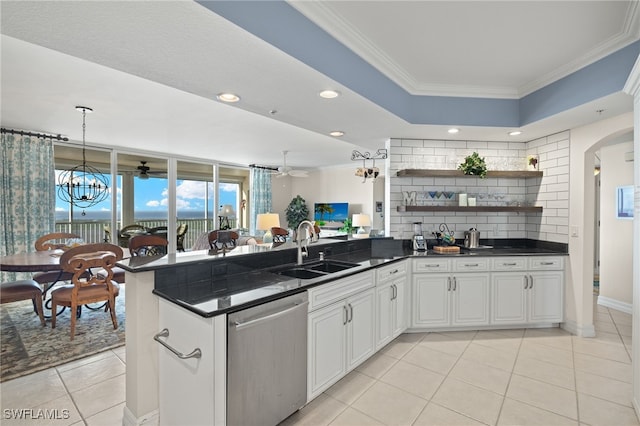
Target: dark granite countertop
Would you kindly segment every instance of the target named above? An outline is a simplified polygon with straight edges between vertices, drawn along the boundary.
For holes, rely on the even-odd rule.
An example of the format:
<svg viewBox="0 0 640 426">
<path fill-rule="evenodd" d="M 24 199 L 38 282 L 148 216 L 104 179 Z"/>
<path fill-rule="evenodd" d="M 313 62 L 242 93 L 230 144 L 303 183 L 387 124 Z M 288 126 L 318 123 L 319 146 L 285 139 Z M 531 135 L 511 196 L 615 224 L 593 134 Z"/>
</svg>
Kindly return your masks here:
<svg viewBox="0 0 640 426">
<path fill-rule="evenodd" d="M 226 254 L 210 254 L 206 251 L 188 253 L 152 258 L 132 258 L 118 263 L 125 269 L 132 272 L 152 270 L 162 270 L 161 278 L 156 280 L 153 293 L 204 317 L 211 317 L 240 310 L 309 289 L 313 287 L 411 257 L 522 256 L 567 255 L 566 245 L 526 240 L 481 241 L 483 247 L 476 249 L 462 249 L 460 254 L 436 254 L 431 249 L 425 252 L 414 252 L 409 241 L 386 239 L 359 240 L 351 243 L 343 241 L 326 239 L 311 245 L 308 263 L 318 259 L 318 252 L 323 251 L 332 259 L 353 263 L 357 266 L 341 271 L 310 279 L 291 278 L 275 273 L 273 268 L 295 267 L 296 246 L 288 242 L 278 246 L 245 246 L 239 247 Z M 200 277 L 192 270 L 204 267 L 207 275 Z"/>
</svg>

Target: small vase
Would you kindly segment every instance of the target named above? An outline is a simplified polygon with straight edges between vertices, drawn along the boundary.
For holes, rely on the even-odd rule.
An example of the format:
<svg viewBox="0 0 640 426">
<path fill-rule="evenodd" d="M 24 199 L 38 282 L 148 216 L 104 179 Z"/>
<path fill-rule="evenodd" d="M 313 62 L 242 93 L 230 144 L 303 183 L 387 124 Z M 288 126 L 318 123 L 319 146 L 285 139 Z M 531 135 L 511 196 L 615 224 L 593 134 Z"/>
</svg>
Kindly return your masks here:
<svg viewBox="0 0 640 426">
<path fill-rule="evenodd" d="M 532 171 L 538 171 L 539 169 L 539 159 L 538 155 L 528 155 L 527 158 L 527 170 Z"/>
</svg>

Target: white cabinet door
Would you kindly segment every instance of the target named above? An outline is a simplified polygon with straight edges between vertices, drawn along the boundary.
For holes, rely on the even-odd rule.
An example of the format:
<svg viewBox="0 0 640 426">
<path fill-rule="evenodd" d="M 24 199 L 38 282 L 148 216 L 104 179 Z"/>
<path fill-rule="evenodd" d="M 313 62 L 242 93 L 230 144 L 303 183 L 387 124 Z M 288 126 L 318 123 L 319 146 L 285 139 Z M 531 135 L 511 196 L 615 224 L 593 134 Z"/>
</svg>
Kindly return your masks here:
<svg viewBox="0 0 640 426">
<path fill-rule="evenodd" d="M 346 304 L 348 310 L 347 335 L 347 371 L 351 370 L 375 353 L 375 294 L 374 289 L 370 289 L 347 299 Z"/>
<path fill-rule="evenodd" d="M 310 313 L 308 321 L 309 332 L 308 337 L 309 341 L 308 350 L 308 399 L 312 399 L 334 383 L 346 373 L 346 326 L 348 318 L 347 306 L 342 301 Z"/>
<path fill-rule="evenodd" d="M 527 297 L 528 293 L 525 287 L 528 287 L 528 282 L 524 272 L 501 272 L 492 274 L 491 290 L 492 294 L 492 309 L 491 324 L 521 324 L 527 322 Z"/>
<path fill-rule="evenodd" d="M 180 359 L 167 348 L 157 344 L 159 380 L 158 388 L 159 406 L 159 425 L 182 425 L 219 424 L 216 419 L 224 419 L 225 405 L 217 407 L 216 401 L 224 401 L 226 389 L 224 388 L 226 368 L 221 371 L 215 368 L 221 363 L 226 365 L 226 315 L 217 318 L 224 326 L 219 330 L 222 335 L 215 336 L 214 318 L 204 318 L 163 299 L 159 299 L 159 328 L 168 330 L 169 336 L 159 338 L 164 342 L 180 352 L 188 354 L 197 348 L 201 350 L 201 358 Z M 217 385 L 222 384 L 222 389 Z"/>
<path fill-rule="evenodd" d="M 563 317 L 564 298 L 563 281 L 564 271 L 546 271 L 544 272 L 533 272 L 529 274 L 529 310 L 531 322 L 563 322 Z"/>
<path fill-rule="evenodd" d="M 394 321 L 392 329 L 392 338 L 396 337 L 405 331 L 407 327 L 407 311 L 406 307 L 407 299 L 406 295 L 407 281 L 406 277 L 402 277 L 392 282 L 395 287 L 395 291 L 394 306 L 395 314 L 393 317 Z"/>
<path fill-rule="evenodd" d="M 380 348 L 390 342 L 393 338 L 394 329 L 393 328 L 394 304 L 394 293 L 393 283 L 389 282 L 376 288 L 377 309 L 376 328 L 376 348 Z"/>
<path fill-rule="evenodd" d="M 458 273 L 453 276 L 452 296 L 453 306 L 451 324 L 460 326 L 475 325 L 484 325 L 489 324 L 489 273 L 470 273 L 466 274 Z"/>
<path fill-rule="evenodd" d="M 450 313 L 450 300 L 451 274 L 417 274 L 413 276 L 413 287 L 414 295 L 413 326 L 445 326 L 449 325 Z"/>
<path fill-rule="evenodd" d="M 403 276 L 391 282 L 378 286 L 376 293 L 377 297 L 376 340 L 376 349 L 379 349 L 385 345 L 406 330 L 407 326 L 406 314 L 407 310 L 405 306 L 406 300 L 406 277 Z"/>
</svg>

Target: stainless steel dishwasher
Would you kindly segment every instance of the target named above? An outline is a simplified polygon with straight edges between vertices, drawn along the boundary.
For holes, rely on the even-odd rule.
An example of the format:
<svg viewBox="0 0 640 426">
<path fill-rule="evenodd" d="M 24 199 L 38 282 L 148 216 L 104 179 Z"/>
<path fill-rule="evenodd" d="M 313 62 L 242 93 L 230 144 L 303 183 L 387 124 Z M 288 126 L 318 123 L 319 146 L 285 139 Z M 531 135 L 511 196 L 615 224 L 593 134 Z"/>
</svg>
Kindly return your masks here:
<svg viewBox="0 0 640 426">
<path fill-rule="evenodd" d="M 228 315 L 227 380 L 227 424 L 231 426 L 265 426 L 276 425 L 304 405 L 307 398 L 307 324 L 308 304 L 307 293 L 303 292 Z"/>
</svg>

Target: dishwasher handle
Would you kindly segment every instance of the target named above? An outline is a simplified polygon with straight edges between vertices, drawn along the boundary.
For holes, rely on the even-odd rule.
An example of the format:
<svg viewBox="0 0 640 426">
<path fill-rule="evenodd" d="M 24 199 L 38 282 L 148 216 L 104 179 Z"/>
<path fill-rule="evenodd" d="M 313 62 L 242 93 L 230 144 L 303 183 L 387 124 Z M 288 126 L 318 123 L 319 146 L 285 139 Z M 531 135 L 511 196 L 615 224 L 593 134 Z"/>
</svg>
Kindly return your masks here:
<svg viewBox="0 0 640 426">
<path fill-rule="evenodd" d="M 242 329 L 261 322 L 274 319 L 282 316 L 288 313 L 301 307 L 306 307 L 308 305 L 308 301 L 304 301 L 306 302 L 299 303 L 286 309 L 264 316 L 260 317 L 244 322 L 238 321 L 234 321 L 232 325 L 235 326 L 236 330 L 240 330 Z"/>
<path fill-rule="evenodd" d="M 168 349 L 180 359 L 197 358 L 195 359 L 201 358 L 202 353 L 200 349 L 196 348 L 190 353 L 185 355 L 174 348 L 164 341 L 159 338 L 162 337 L 169 337 L 169 331 L 166 327 L 164 329 L 155 335 L 154 335 L 153 339 Z"/>
</svg>

